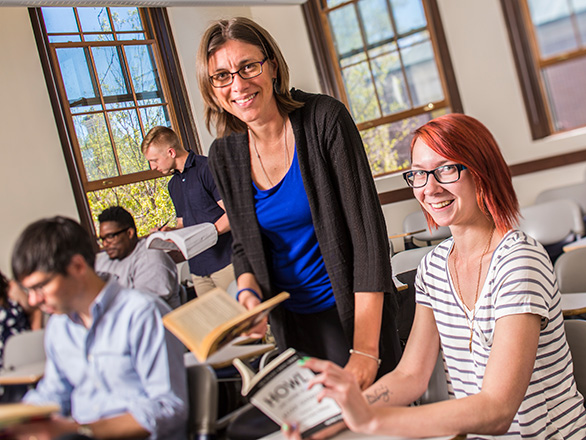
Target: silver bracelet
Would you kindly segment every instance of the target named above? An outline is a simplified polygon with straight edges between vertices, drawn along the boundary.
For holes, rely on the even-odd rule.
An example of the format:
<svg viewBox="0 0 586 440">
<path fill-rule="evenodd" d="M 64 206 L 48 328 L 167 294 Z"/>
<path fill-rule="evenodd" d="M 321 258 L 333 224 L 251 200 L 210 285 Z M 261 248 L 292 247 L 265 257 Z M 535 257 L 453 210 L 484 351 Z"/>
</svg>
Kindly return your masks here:
<svg viewBox="0 0 586 440">
<path fill-rule="evenodd" d="M 355 354 L 353 353 L 367 357 L 376 361 L 379 367 L 380 367 L 381 363 L 381 359 L 376 357 L 376 356 L 366 353 L 352 349 L 350 349 L 349 352 L 351 354 Z"/>
</svg>

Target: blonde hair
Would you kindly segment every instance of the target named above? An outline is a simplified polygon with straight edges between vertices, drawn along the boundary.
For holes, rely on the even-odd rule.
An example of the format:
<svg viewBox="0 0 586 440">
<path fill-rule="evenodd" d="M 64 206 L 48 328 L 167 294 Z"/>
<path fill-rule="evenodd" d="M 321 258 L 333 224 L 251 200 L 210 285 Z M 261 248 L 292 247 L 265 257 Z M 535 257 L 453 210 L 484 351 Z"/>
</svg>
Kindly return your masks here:
<svg viewBox="0 0 586 440">
<path fill-rule="evenodd" d="M 155 126 L 147 133 L 143 140 L 141 144 L 141 150 L 143 155 L 149 147 L 153 144 L 160 145 L 164 145 L 172 148 L 176 150 L 184 150 L 182 145 L 177 134 L 171 129 L 167 127 L 163 126 Z"/>
</svg>

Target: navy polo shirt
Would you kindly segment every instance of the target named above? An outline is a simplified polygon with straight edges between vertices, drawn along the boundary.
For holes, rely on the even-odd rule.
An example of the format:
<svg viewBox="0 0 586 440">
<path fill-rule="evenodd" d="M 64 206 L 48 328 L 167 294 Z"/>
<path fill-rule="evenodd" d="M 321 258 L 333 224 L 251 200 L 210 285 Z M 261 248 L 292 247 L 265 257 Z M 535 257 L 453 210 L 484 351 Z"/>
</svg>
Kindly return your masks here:
<svg viewBox="0 0 586 440">
<path fill-rule="evenodd" d="M 170 180 L 168 186 L 169 193 L 175 207 L 177 217 L 182 218 L 184 227 L 207 222 L 215 223 L 225 212 L 217 203 L 221 198 L 208 165 L 207 157 L 195 154 L 193 151 L 189 151 L 183 172 L 176 171 Z M 214 246 L 189 260 L 190 273 L 200 276 L 210 275 L 231 263 L 232 247 L 232 234 L 228 232 L 218 236 L 218 241 Z"/>
</svg>

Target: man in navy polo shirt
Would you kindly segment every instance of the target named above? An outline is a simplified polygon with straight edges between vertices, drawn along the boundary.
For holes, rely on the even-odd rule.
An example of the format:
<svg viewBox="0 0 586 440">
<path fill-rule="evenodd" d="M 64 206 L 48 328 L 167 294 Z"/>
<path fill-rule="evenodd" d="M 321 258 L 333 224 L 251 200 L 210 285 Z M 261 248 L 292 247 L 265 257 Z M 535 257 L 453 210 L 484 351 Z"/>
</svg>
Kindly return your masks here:
<svg viewBox="0 0 586 440">
<path fill-rule="evenodd" d="M 222 201 L 207 163 L 207 157 L 196 154 L 192 151 L 186 151 L 181 144 L 177 134 L 169 128 L 162 126 L 156 126 L 149 131 L 142 142 L 141 149 L 151 168 L 165 175 L 174 174 L 168 185 L 169 193 L 175 207 L 177 219 L 177 228 L 185 227 L 207 222 L 214 223 L 218 232 L 218 241 L 214 246 L 189 260 L 189 265 L 196 293 L 200 295 L 216 287 L 226 290 L 235 277 L 231 262 L 232 250 L 232 239 L 229 222 Z M 170 229 L 166 227 L 162 230 Z"/>
</svg>

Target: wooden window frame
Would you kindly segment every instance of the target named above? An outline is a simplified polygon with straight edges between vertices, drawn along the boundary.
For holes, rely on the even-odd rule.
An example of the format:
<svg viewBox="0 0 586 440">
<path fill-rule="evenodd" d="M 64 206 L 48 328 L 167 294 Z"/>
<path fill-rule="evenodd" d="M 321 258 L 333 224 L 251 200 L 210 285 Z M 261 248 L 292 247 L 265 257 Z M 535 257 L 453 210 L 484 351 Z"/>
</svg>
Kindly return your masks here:
<svg viewBox="0 0 586 440">
<path fill-rule="evenodd" d="M 104 179 L 94 182 L 87 182 L 74 129 L 68 107 L 61 97 L 65 95 L 61 85 L 59 67 L 52 63 L 51 52 L 53 50 L 49 43 L 40 8 L 29 8 L 29 13 L 53 111 L 66 163 L 81 224 L 89 231 L 95 231 L 86 192 L 162 177 L 155 171 L 151 170 Z M 140 12 L 143 16 L 146 27 L 145 31 L 153 37 L 154 42 L 153 47 L 158 66 L 162 71 L 160 77 L 168 103 L 168 111 L 174 128 L 180 137 L 186 149 L 202 154 L 190 106 L 186 97 L 188 96 L 180 66 L 178 55 L 173 39 L 167 13 L 164 8 L 141 8 Z M 141 40 L 141 45 L 146 41 Z"/>
</svg>

